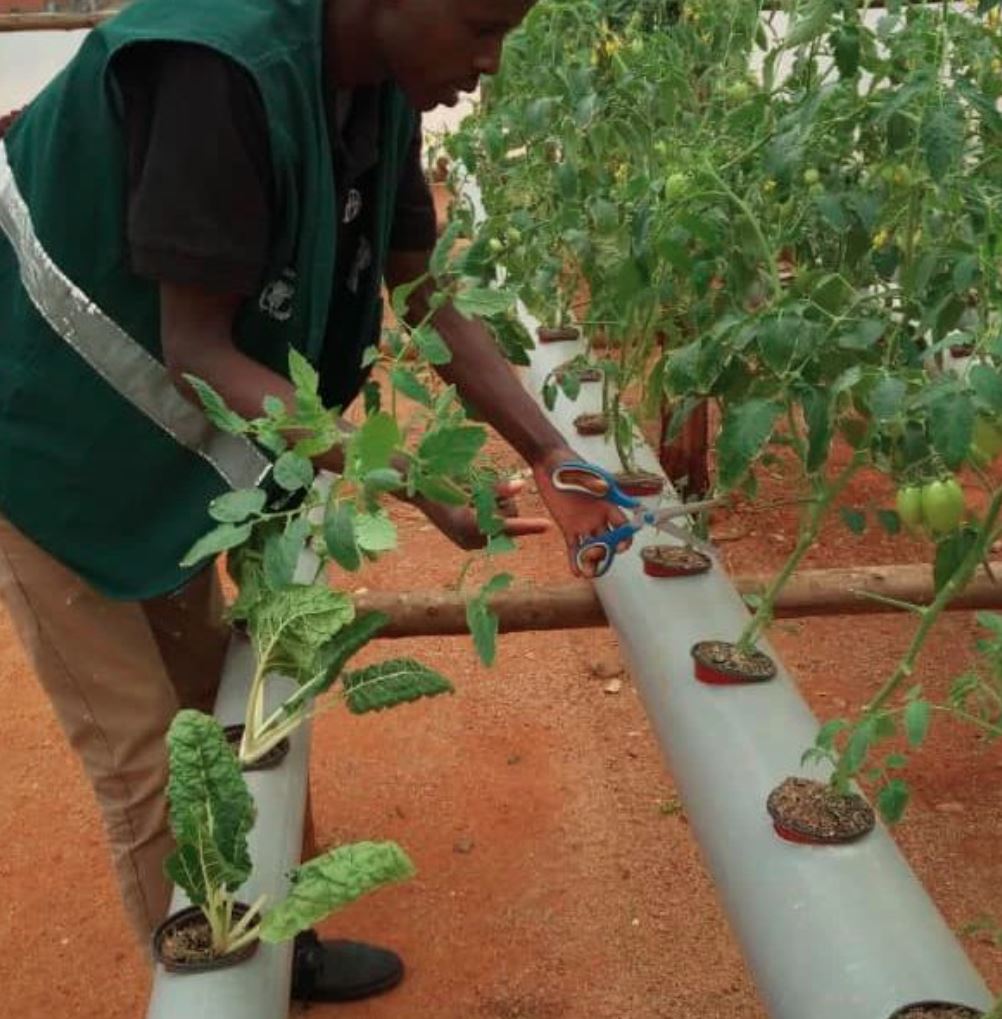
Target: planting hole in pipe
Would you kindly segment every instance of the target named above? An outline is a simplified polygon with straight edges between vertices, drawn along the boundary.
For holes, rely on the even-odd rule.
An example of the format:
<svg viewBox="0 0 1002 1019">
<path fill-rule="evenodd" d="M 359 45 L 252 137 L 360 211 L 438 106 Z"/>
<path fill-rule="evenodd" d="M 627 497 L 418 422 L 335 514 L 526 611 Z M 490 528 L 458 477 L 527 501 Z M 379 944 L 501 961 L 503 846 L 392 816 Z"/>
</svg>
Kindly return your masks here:
<svg viewBox="0 0 1002 1019">
<path fill-rule="evenodd" d="M 574 419 L 574 426 L 579 435 L 586 436 L 598 436 L 606 434 L 609 428 L 609 421 L 607 415 L 600 413 L 587 413 L 580 415 Z"/>
<path fill-rule="evenodd" d="M 690 651 L 695 663 L 695 676 L 701 682 L 713 685 L 736 685 L 765 682 L 774 678 L 777 671 L 775 663 L 767 654 L 754 648 L 751 652 L 742 651 L 733 643 L 716 640 L 698 642 Z"/>
<path fill-rule="evenodd" d="M 841 844 L 858 840 L 873 831 L 876 821 L 874 811 L 862 797 L 855 793 L 841 794 L 827 783 L 791 776 L 769 794 L 767 808 L 779 836 L 791 842 L 819 845 Z"/>
<path fill-rule="evenodd" d="M 617 474 L 616 479 L 619 486 L 626 494 L 636 498 L 652 497 L 662 495 L 667 479 L 658 474 L 646 471 L 625 471 Z"/>
<path fill-rule="evenodd" d="M 641 557 L 645 573 L 651 577 L 662 578 L 684 577 L 704 574 L 712 568 L 712 561 L 708 556 L 693 549 L 681 546 L 663 545 L 652 545 L 641 550 Z"/>
<path fill-rule="evenodd" d="M 284 760 L 290 751 L 290 742 L 286 737 L 265 754 L 251 763 L 241 762 L 241 771 L 246 772 L 253 772 L 271 770 L 277 768 Z M 236 753 L 238 754 L 245 727 L 242 723 L 225 727 L 224 732 L 227 742 Z"/>
<path fill-rule="evenodd" d="M 910 1005 L 893 1013 L 890 1019 L 982 1019 L 985 1013 L 968 1007 L 942 1002 L 924 1002 Z"/>
<path fill-rule="evenodd" d="M 577 357 L 563 363 L 554 370 L 554 378 L 560 384 L 568 377 L 576 378 L 580 384 L 601 382 L 603 378 L 603 372 L 599 367 L 588 363 L 582 358 Z"/>
<path fill-rule="evenodd" d="M 580 335 L 580 331 L 577 327 L 570 326 L 552 327 L 540 326 L 537 330 L 537 336 L 541 343 L 548 343 L 568 341 L 573 341 L 578 339 Z"/>
<path fill-rule="evenodd" d="M 195 974 L 233 967 L 240 964 L 253 956 L 257 949 L 259 942 L 255 939 L 237 951 L 221 956 L 215 954 L 212 947 L 212 934 L 210 926 L 201 909 L 193 906 L 172 914 L 158 927 L 153 937 L 153 948 L 155 957 L 169 972 L 177 974 Z M 245 903 L 235 903 L 233 910 L 234 923 L 246 914 L 249 908 Z"/>
</svg>

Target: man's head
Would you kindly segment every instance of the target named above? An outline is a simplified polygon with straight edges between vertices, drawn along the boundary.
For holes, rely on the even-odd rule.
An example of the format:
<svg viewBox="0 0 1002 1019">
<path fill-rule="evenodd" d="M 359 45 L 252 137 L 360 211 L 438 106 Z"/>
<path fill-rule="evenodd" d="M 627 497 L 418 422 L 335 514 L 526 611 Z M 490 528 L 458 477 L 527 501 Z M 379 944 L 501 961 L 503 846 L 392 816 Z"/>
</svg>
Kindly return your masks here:
<svg viewBox="0 0 1002 1019">
<path fill-rule="evenodd" d="M 455 105 L 460 92 L 473 90 L 481 74 L 497 73 L 504 36 L 519 25 L 535 0 L 379 0 L 373 6 L 375 13 L 372 29 L 375 44 L 388 73 L 403 90 L 416 108 L 426 110 L 440 104 Z"/>
</svg>

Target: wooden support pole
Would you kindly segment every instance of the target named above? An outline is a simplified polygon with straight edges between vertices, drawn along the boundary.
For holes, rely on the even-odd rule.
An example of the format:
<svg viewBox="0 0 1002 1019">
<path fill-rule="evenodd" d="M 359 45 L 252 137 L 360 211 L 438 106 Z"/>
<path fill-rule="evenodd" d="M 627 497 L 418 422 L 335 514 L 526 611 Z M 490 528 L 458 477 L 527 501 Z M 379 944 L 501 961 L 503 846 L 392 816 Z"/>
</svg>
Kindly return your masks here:
<svg viewBox="0 0 1002 1019">
<path fill-rule="evenodd" d="M 889 604 L 866 597 L 866 593 L 920 605 L 933 601 L 932 569 L 924 564 L 853 569 L 808 570 L 795 575 L 780 596 L 776 612 L 777 618 L 873 614 L 902 611 Z M 499 617 L 501 632 L 539 631 L 607 626 L 603 609 L 590 583 L 579 581 L 561 584 L 517 586 L 495 597 L 490 604 Z M 451 590 L 401 593 L 365 592 L 355 595 L 358 611 L 383 611 L 392 621 L 382 636 L 391 638 L 456 635 L 466 633 L 465 596 Z M 954 610 L 1002 609 L 1002 583 L 997 584 L 984 572 L 949 607 Z M 752 575 L 734 578 L 735 585 L 742 594 L 759 592 L 770 578 Z M 992 567 L 1002 577 L 1002 562 Z"/>
<path fill-rule="evenodd" d="M 0 33 L 47 31 L 57 31 L 88 30 L 117 14 L 118 10 L 102 10 L 92 12 L 14 13 L 0 14 Z"/>
</svg>

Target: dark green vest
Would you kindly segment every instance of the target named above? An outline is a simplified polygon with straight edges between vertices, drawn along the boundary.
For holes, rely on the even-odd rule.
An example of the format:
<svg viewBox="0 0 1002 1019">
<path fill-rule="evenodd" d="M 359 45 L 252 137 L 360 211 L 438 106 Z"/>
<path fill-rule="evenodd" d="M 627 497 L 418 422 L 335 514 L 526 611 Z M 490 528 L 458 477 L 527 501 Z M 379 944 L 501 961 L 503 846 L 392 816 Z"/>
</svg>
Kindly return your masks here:
<svg viewBox="0 0 1002 1019">
<path fill-rule="evenodd" d="M 122 48 L 151 40 L 205 44 L 243 65 L 258 85 L 269 123 L 277 218 L 266 288 L 239 313 L 235 341 L 249 355 L 285 375 L 290 344 L 318 364 L 327 335 L 377 335 L 382 312 L 377 287 L 346 322 L 330 307 L 336 250 L 335 192 L 323 84 L 323 0 L 136 0 L 126 11 L 90 34 L 76 58 L 23 113 L 0 146 L 0 513 L 49 552 L 112 598 L 140 599 L 170 591 L 189 577 L 177 564 L 194 540 L 208 529 L 207 502 L 229 488 L 257 484 L 270 466 L 258 449 L 243 440 L 219 433 L 173 389 L 161 362 L 158 288 L 128 271 L 125 228 L 126 164 L 120 106 L 108 62 Z M 417 123 L 400 90 L 387 87 L 383 106 L 376 266 L 385 261 L 399 174 Z"/>
</svg>

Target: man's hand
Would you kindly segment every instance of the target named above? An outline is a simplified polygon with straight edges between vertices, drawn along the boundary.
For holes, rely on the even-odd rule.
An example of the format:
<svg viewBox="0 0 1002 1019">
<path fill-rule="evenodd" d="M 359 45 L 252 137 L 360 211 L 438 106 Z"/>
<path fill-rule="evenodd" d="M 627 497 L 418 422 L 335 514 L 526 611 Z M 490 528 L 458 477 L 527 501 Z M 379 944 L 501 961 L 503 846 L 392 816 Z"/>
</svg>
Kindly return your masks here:
<svg viewBox="0 0 1002 1019">
<path fill-rule="evenodd" d="M 598 536 L 625 523 L 627 519 L 620 509 L 600 499 L 559 490 L 553 485 L 552 474 L 555 467 L 563 462 L 583 459 L 568 447 L 552 450 L 538 462 L 533 465 L 533 472 L 541 495 L 554 520 L 560 528 L 567 544 L 572 572 L 577 576 L 594 576 L 594 569 L 586 567 L 583 572 L 577 561 L 577 549 L 580 541 L 589 537 Z M 632 543 L 624 541 L 616 551 L 625 551 Z"/>
<path fill-rule="evenodd" d="M 556 490 L 549 474 L 562 461 L 579 458 L 567 445 L 565 439 L 519 382 L 511 368 L 500 353 L 491 334 L 480 321 L 466 319 L 448 303 L 436 312 L 432 322 L 453 355 L 449 363 L 437 368 L 444 381 L 455 385 L 466 401 L 476 408 L 483 420 L 492 425 L 532 468 L 542 497 L 565 538 L 570 556 L 572 573 L 583 575 L 575 559 L 578 541 L 599 534 L 626 521 L 620 510 L 603 501 Z M 464 547 L 483 545 L 471 514 L 442 507 L 426 507 L 426 512 L 438 527 Z M 429 272 L 430 253 L 391 253 L 386 276 L 391 289 L 424 276 Z M 412 293 L 408 319 L 415 323 L 422 321 L 428 310 L 433 285 L 429 282 Z M 539 533 L 542 522 L 513 518 L 509 524 L 509 534 Z M 583 571 L 593 576 L 594 568 Z"/>
<path fill-rule="evenodd" d="M 466 507 L 454 507 L 427 500 L 415 500 L 415 504 L 438 529 L 455 544 L 466 551 L 485 547 L 486 539 L 479 529 L 474 511 Z M 545 518 L 526 518 L 519 516 L 514 500 L 524 487 L 524 482 L 519 480 L 501 482 L 496 489 L 499 513 L 505 518 L 504 534 L 514 538 L 522 536 L 543 533 L 549 529 L 550 521 Z"/>
</svg>

